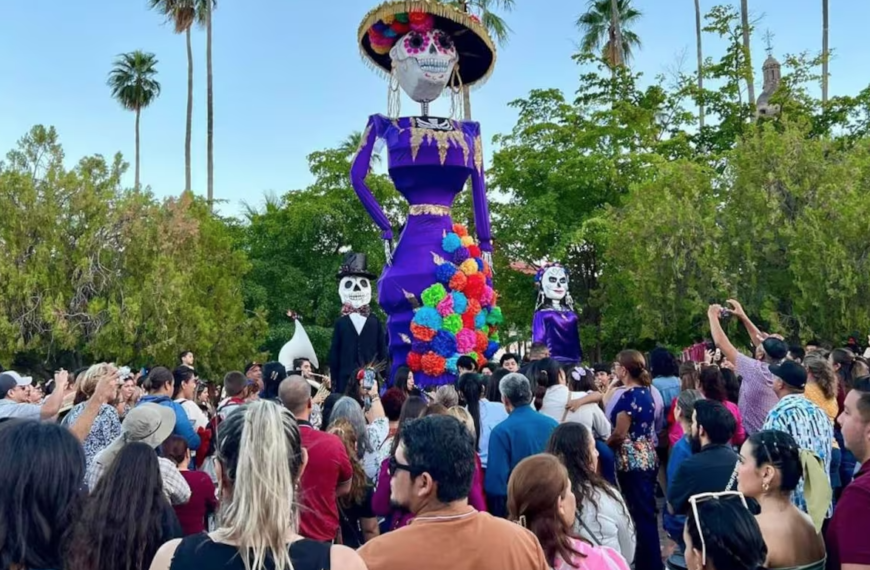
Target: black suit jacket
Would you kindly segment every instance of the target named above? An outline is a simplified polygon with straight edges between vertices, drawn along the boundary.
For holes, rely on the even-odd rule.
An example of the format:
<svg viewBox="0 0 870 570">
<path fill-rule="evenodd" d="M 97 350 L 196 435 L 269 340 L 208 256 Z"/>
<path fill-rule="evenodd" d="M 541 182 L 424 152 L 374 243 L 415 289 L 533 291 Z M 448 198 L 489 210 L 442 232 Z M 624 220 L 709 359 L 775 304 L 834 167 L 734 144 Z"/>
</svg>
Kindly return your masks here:
<svg viewBox="0 0 870 570">
<path fill-rule="evenodd" d="M 355 370 L 365 365 L 387 363 L 388 356 L 385 327 L 374 315 L 368 316 L 361 333 L 358 334 L 350 316 L 343 316 L 335 322 L 329 357 L 330 374 L 332 379 L 334 392 L 344 393 L 349 378 Z"/>
</svg>

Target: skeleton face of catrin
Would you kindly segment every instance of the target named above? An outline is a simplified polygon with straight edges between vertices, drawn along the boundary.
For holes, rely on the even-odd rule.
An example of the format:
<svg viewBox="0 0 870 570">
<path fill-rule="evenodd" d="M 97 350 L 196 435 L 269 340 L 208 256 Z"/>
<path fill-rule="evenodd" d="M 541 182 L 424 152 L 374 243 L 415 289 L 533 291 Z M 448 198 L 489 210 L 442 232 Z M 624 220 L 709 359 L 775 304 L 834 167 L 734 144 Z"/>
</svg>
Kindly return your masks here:
<svg viewBox="0 0 870 570">
<path fill-rule="evenodd" d="M 568 277 L 564 268 L 560 267 L 551 267 L 544 272 L 541 279 L 541 284 L 542 290 L 546 298 L 552 300 L 561 301 L 566 297 L 568 290 Z"/>
<path fill-rule="evenodd" d="M 370 304 L 372 295 L 371 284 L 368 278 L 356 276 L 348 276 L 342 278 L 339 285 L 339 293 L 343 304 L 349 305 L 356 309 Z"/>
<path fill-rule="evenodd" d="M 448 34 L 438 29 L 427 32 L 411 31 L 399 40 L 392 49 L 390 55 L 395 64 L 399 85 L 415 102 L 428 103 L 437 99 L 448 85 L 459 57 L 452 39 Z"/>
</svg>

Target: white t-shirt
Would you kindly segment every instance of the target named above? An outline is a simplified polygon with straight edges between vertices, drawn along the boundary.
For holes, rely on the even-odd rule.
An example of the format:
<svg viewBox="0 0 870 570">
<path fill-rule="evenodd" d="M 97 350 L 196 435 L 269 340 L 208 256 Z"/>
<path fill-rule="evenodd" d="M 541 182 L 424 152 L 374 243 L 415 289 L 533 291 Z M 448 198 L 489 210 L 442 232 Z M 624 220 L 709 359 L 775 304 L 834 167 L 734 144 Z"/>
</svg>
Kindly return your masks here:
<svg viewBox="0 0 870 570">
<path fill-rule="evenodd" d="M 195 432 L 201 428 L 205 428 L 208 423 L 208 418 L 204 413 L 193 401 L 180 398 L 174 401 L 181 405 L 190 421 L 194 431 Z"/>
<path fill-rule="evenodd" d="M 569 393 L 572 400 L 586 396 L 588 392 L 570 392 L 567 386 L 559 385 L 548 388 L 544 397 L 540 413 L 548 416 L 561 423 L 564 415 L 564 422 L 570 422 L 581 423 L 593 432 L 594 437 L 607 438 L 611 435 L 612 427 L 601 408 L 596 404 L 588 404 L 581 406 L 578 410 L 565 414 L 565 407 L 569 400 Z"/>
</svg>

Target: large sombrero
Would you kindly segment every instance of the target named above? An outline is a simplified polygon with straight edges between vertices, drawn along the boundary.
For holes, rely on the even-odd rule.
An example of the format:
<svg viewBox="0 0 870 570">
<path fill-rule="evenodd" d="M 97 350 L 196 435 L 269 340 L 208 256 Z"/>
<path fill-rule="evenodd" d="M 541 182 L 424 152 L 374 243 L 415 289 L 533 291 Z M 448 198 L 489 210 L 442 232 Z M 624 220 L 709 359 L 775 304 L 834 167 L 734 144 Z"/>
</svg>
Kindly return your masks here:
<svg viewBox="0 0 870 570">
<path fill-rule="evenodd" d="M 392 62 L 389 53 L 399 38 L 413 30 L 423 32 L 438 29 L 451 36 L 459 54 L 458 72 L 463 85 L 482 84 L 493 71 L 496 58 L 495 46 L 488 32 L 476 16 L 461 11 L 451 6 L 425 0 L 395 0 L 384 3 L 367 14 L 363 20 L 358 32 L 358 38 L 363 56 L 377 69 L 388 75 L 392 72 Z"/>
</svg>

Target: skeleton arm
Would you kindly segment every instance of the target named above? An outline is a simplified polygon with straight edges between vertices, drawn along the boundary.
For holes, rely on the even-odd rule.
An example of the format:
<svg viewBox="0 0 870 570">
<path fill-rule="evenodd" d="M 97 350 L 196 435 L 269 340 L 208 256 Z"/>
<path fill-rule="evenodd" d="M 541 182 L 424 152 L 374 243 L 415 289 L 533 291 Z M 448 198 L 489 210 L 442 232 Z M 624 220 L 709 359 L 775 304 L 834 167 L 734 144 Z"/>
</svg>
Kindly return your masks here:
<svg viewBox="0 0 870 570">
<path fill-rule="evenodd" d="M 474 164 L 472 164 L 472 189 L 475 225 L 477 232 L 481 250 L 489 255 L 492 251 L 490 223 L 490 219 L 486 194 L 486 188 L 485 175 L 483 167 L 482 146 L 479 124 L 474 123 L 472 131 L 475 138 Z"/>
<path fill-rule="evenodd" d="M 368 124 L 363 134 L 360 148 L 353 160 L 351 168 L 350 178 L 352 186 L 367 212 L 375 223 L 382 231 L 382 238 L 386 243 L 389 264 L 390 245 L 393 235 L 390 221 L 366 184 L 365 179 L 370 170 L 371 159 L 376 141 L 383 136 L 386 121 L 381 115 L 374 115 L 369 118 Z"/>
</svg>

